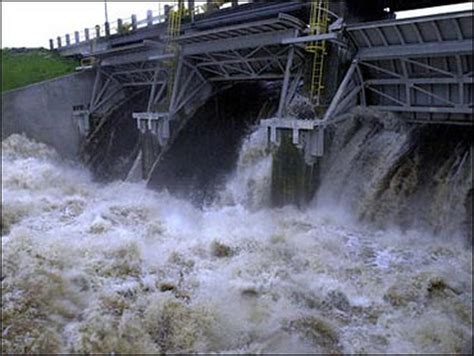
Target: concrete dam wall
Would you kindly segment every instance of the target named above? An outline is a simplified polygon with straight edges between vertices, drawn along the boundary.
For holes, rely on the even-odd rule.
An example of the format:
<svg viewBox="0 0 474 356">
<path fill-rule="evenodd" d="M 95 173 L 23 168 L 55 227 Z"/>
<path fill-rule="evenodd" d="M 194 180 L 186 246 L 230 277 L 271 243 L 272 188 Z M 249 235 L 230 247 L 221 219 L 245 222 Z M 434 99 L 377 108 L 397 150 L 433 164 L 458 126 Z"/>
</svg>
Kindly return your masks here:
<svg viewBox="0 0 474 356">
<path fill-rule="evenodd" d="M 24 133 L 29 137 L 47 144 L 53 147 L 63 156 L 70 159 L 76 159 L 80 142 L 79 133 L 72 119 L 73 106 L 88 103 L 94 82 L 94 74 L 90 72 L 81 72 L 53 79 L 3 93 L 2 98 L 2 139 L 14 133 Z"/>
</svg>

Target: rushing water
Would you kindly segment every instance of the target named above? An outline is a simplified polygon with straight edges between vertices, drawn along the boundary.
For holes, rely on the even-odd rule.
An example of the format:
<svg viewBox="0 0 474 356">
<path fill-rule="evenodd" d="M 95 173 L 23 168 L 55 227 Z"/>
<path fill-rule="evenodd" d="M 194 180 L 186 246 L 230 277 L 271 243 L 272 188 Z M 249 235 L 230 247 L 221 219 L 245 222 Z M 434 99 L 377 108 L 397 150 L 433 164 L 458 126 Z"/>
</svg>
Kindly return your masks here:
<svg viewBox="0 0 474 356">
<path fill-rule="evenodd" d="M 61 161 L 52 149 L 15 134 L 2 142 L 2 236 L 3 257 L 2 288 L 2 343 L 4 352 L 190 352 L 194 351 L 336 353 L 401 352 L 461 352 L 468 349 L 472 334 L 471 251 L 461 239 L 445 239 L 415 230 L 376 230 L 356 223 L 348 212 L 322 205 L 302 211 L 292 207 L 270 209 L 265 207 L 269 197 L 271 161 L 262 132 L 256 132 L 243 143 L 237 169 L 213 206 L 200 209 L 165 192 L 154 192 L 137 183 L 118 182 L 107 184 L 94 183 L 85 169 Z"/>
</svg>

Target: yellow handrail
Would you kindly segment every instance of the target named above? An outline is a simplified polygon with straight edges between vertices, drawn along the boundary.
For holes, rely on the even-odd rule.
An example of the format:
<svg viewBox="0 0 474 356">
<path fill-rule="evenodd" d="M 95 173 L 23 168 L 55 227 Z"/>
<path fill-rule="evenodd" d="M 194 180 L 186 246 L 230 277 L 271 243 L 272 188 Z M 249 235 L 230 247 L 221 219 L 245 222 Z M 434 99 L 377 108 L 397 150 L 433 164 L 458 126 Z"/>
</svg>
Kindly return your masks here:
<svg viewBox="0 0 474 356">
<path fill-rule="evenodd" d="M 311 89 L 310 93 L 311 99 L 318 107 L 321 103 L 321 98 L 324 87 L 324 72 L 325 56 L 327 55 L 326 46 L 326 40 L 309 43 L 305 48 L 307 52 L 314 53 L 312 70 L 311 75 Z M 316 35 L 323 34 L 328 32 L 329 17 L 328 13 L 329 7 L 329 0 L 318 0 L 312 2 L 311 8 L 309 28 L 309 35 Z"/>
</svg>

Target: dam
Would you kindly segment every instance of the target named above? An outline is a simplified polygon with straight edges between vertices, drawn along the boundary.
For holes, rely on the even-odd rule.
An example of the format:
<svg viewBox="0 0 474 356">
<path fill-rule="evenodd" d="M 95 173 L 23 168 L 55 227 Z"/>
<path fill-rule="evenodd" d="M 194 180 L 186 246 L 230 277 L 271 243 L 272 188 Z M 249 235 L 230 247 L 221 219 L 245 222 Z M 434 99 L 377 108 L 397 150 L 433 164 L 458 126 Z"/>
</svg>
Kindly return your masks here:
<svg viewBox="0 0 474 356">
<path fill-rule="evenodd" d="M 76 73 L 3 93 L 2 124 L 2 349 L 9 353 L 184 353 L 188 352 L 350 354 L 389 353 L 472 353 L 472 302 L 473 10 L 397 19 L 398 12 L 461 3 L 455 0 L 347 1 L 176 1 L 142 18 L 133 16 L 50 39 L 49 49 L 79 62 Z"/>
</svg>

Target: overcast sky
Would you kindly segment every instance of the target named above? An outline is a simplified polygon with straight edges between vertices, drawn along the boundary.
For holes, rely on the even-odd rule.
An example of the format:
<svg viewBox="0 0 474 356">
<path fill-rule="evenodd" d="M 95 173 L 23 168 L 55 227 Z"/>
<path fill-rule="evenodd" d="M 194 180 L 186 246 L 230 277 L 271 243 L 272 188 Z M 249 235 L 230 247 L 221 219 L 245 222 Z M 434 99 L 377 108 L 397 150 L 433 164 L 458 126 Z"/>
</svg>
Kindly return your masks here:
<svg viewBox="0 0 474 356">
<path fill-rule="evenodd" d="M 79 30 L 83 30 L 86 27 L 91 28 L 95 25 L 104 23 L 105 14 L 103 1 L 77 2 L 9 2 L 2 1 L 2 47 L 48 47 L 49 39 Z M 158 12 L 166 1 L 143 1 L 127 2 L 107 1 L 108 7 L 109 21 L 113 22 L 118 18 L 129 18 L 132 14 L 136 14 L 139 20 L 145 18 L 148 9 Z M 472 9 L 473 3 L 469 3 L 442 8 L 435 11 L 439 12 L 456 11 Z M 419 11 L 412 11 L 398 15 L 401 17 L 421 15 L 433 13 L 433 10 L 427 9 Z"/>
</svg>

